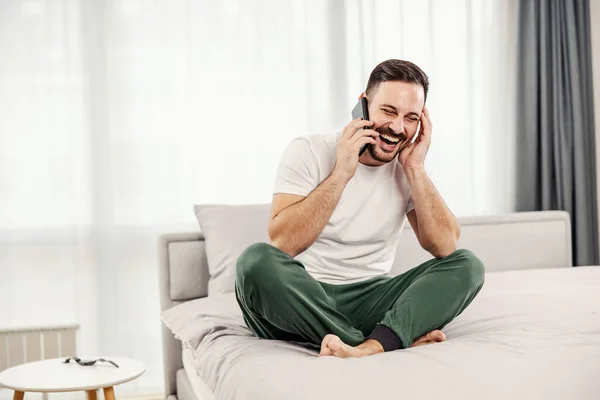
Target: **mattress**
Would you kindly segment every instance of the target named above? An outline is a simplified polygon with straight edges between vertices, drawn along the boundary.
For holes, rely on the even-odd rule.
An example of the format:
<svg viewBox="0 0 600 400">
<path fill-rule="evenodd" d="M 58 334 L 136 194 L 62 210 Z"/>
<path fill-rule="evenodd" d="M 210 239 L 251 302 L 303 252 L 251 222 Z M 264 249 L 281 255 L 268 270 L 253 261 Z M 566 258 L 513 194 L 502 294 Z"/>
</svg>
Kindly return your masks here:
<svg viewBox="0 0 600 400">
<path fill-rule="evenodd" d="M 182 349 L 182 362 L 187 379 L 197 400 L 215 400 L 213 393 L 198 374 L 198 370 L 195 365 L 194 354 L 194 350 L 183 344 Z"/>
<path fill-rule="evenodd" d="M 179 309 L 163 315 L 165 322 L 189 348 L 191 369 L 219 400 L 258 399 L 362 399 L 367 398 L 446 399 L 600 399 L 600 274 L 600 267 L 579 267 L 574 268 L 498 272 L 487 274 L 483 289 L 467 309 L 443 329 L 448 340 L 443 343 L 396 351 L 358 359 L 340 359 L 329 357 L 318 357 L 316 352 L 291 343 L 254 338 L 245 326 L 233 294 L 195 300 L 179 305 Z M 188 318 L 178 330 L 174 311 Z"/>
</svg>

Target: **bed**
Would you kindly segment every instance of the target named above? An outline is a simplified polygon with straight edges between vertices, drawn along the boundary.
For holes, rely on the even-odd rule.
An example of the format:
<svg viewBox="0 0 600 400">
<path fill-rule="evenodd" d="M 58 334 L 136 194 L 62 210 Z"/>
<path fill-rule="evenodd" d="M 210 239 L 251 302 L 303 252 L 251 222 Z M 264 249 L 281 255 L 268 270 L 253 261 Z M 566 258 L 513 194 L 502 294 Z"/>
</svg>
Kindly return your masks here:
<svg viewBox="0 0 600 400">
<path fill-rule="evenodd" d="M 233 293 L 220 293 L 207 296 L 209 275 L 204 234 L 200 232 L 165 234 L 159 240 L 161 313 L 163 323 L 163 344 L 166 400 L 311 399 L 354 399 L 377 398 L 430 399 L 504 399 L 509 398 L 538 399 L 599 399 L 600 393 L 600 268 L 593 266 L 571 267 L 571 231 L 568 213 L 553 211 L 461 218 L 462 233 L 459 246 L 473 250 L 486 265 L 486 281 L 480 294 L 462 314 L 443 329 L 448 340 L 444 343 L 392 352 L 359 359 L 318 358 L 314 351 L 289 343 L 254 338 L 244 323 Z M 408 224 L 398 244 L 396 261 L 392 275 L 403 272 L 430 258 L 418 245 Z"/>
</svg>

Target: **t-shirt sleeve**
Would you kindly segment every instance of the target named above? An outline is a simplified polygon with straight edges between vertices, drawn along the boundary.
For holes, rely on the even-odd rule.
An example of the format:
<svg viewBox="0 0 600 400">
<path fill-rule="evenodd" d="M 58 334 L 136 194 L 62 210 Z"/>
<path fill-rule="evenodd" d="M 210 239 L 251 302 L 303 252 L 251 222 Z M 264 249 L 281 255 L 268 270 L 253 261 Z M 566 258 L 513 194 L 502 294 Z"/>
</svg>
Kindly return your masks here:
<svg viewBox="0 0 600 400">
<path fill-rule="evenodd" d="M 413 200 L 412 195 L 410 195 L 408 200 L 408 204 L 407 205 L 405 214 L 407 214 L 413 210 L 415 209 L 414 203 Z"/>
<path fill-rule="evenodd" d="M 296 138 L 288 145 L 283 154 L 278 167 L 276 175 L 273 193 L 285 193 L 306 196 L 319 184 L 319 171 L 316 158 L 311 149 L 309 142 L 303 138 Z"/>
</svg>

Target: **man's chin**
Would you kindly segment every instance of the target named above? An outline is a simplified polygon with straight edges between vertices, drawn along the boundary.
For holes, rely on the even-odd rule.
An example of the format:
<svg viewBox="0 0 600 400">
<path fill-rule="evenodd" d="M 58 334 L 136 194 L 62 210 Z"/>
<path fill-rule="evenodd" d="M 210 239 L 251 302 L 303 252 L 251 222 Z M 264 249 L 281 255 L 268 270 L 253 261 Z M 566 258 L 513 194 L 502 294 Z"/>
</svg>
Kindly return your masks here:
<svg viewBox="0 0 600 400">
<path fill-rule="evenodd" d="M 391 152 L 384 151 L 379 145 L 372 147 L 370 153 L 373 159 L 379 162 L 388 163 L 396 159 L 399 153 L 404 146 L 401 143 L 398 148 Z"/>
</svg>

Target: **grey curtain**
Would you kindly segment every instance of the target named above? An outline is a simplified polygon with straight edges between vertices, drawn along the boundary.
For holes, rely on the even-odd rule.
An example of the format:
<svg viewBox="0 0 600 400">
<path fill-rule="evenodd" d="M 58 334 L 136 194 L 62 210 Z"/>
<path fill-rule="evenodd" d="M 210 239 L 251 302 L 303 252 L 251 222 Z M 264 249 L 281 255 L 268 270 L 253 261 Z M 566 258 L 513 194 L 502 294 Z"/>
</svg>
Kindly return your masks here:
<svg viewBox="0 0 600 400">
<path fill-rule="evenodd" d="M 589 0 L 521 0 L 519 7 L 519 30 L 517 138 L 517 211 L 552 210 L 565 210 L 571 214 L 573 240 L 573 265 L 599 264 L 596 176 L 590 25 Z"/>
</svg>

